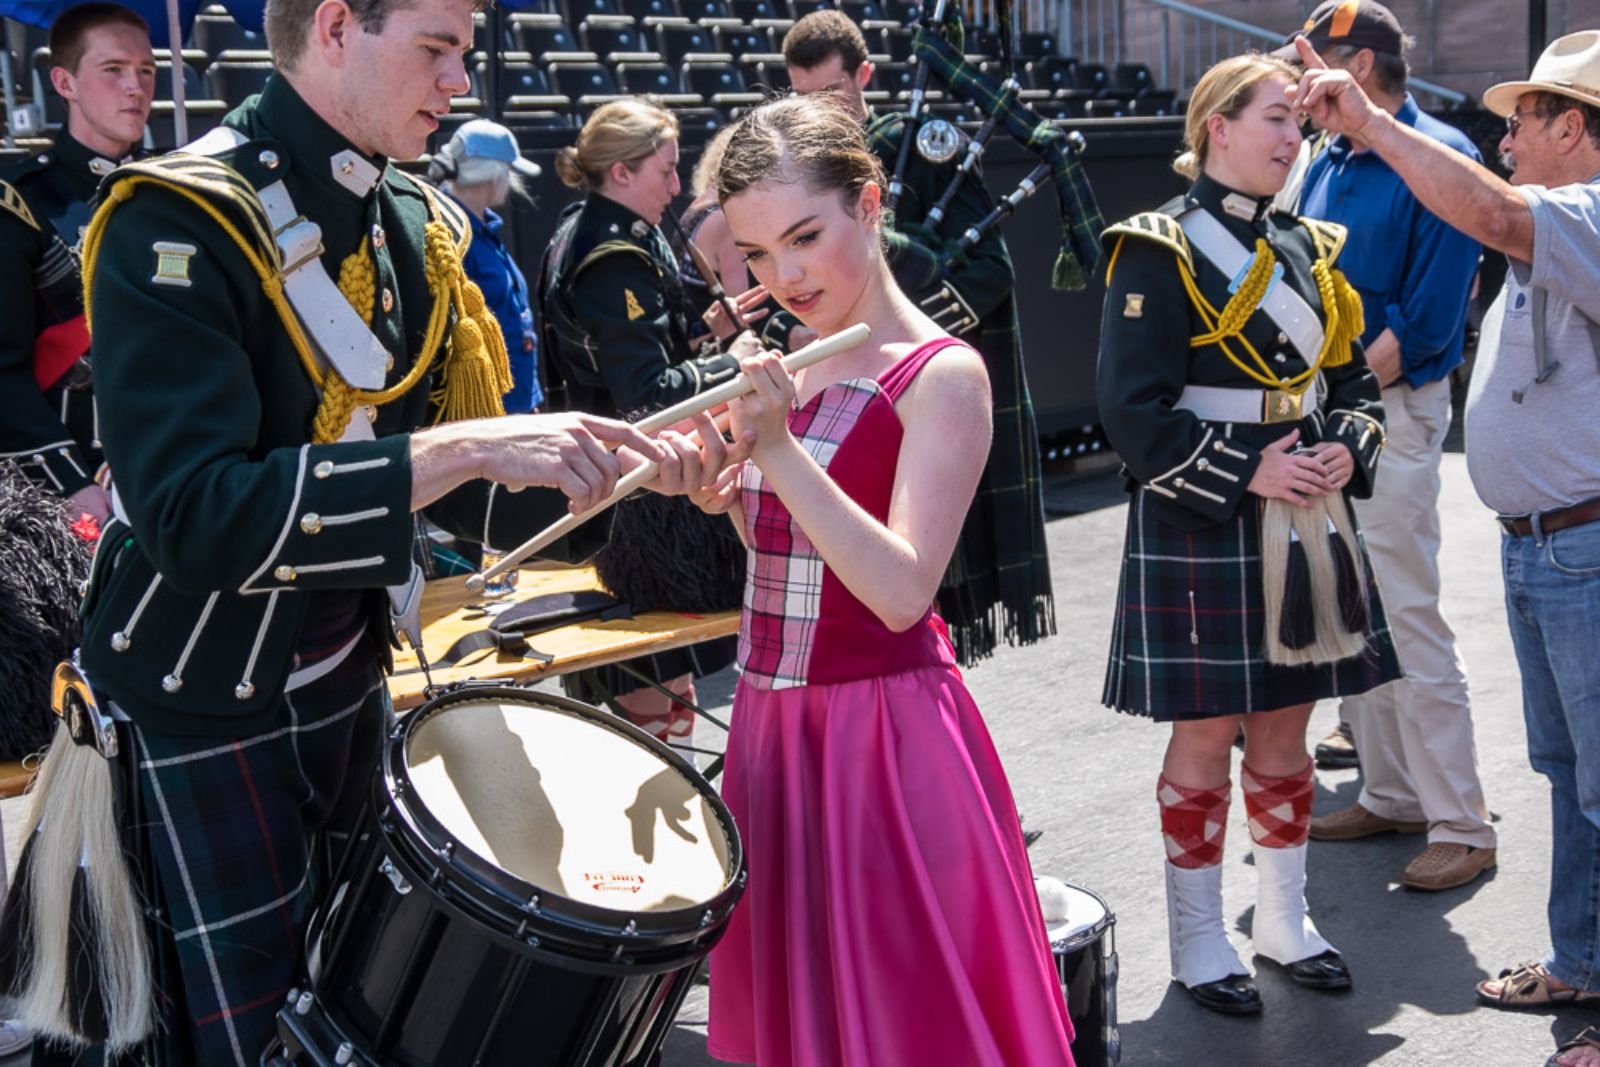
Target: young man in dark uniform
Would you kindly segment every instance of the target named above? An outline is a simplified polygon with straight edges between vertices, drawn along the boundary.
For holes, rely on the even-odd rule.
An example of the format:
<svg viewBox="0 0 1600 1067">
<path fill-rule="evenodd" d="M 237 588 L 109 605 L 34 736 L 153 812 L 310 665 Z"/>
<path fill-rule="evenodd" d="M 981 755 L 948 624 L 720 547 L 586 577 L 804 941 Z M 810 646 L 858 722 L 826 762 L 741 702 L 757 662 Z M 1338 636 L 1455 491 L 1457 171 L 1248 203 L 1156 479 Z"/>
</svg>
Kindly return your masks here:
<svg viewBox="0 0 1600 1067">
<path fill-rule="evenodd" d="M 988 366 L 994 405 L 994 439 L 990 457 L 937 601 L 951 629 L 959 660 L 966 665 L 993 652 L 1000 642 L 1028 645 L 1054 632 L 1053 602 L 1044 529 L 1037 433 L 1022 363 L 1012 264 L 1001 233 L 995 227 L 966 255 L 952 259 L 942 240 L 919 225 L 950 183 L 960 154 L 943 163 L 928 160 L 914 147 L 908 156 L 903 191 L 894 206 L 895 229 L 887 234 L 889 264 L 899 285 L 942 327 L 976 346 Z M 783 47 L 791 83 L 798 93 L 827 92 L 867 127 L 869 144 L 892 176 L 909 116 L 899 111 L 869 116 L 863 93 L 873 73 L 863 35 L 847 16 L 832 10 L 805 15 L 785 36 Z M 979 176 L 964 182 L 939 229 L 943 235 L 959 235 L 982 220 L 994 205 Z"/>
<path fill-rule="evenodd" d="M 90 202 L 101 179 L 135 150 L 143 135 L 152 100 L 155 70 L 147 26 L 139 15 L 114 3 L 88 3 L 67 9 L 50 28 L 51 85 L 66 102 L 68 118 L 51 149 L 0 173 L 0 412 L 0 460 L 13 459 L 40 484 L 70 499 L 74 517 L 86 513 L 103 522 L 110 514 L 110 497 L 94 479 L 102 461 L 87 360 L 88 338 L 82 319 L 81 283 L 73 253 L 90 218 Z"/>
<path fill-rule="evenodd" d="M 111 176 L 85 240 L 84 266 L 107 459 L 116 472 L 116 517 L 107 525 L 84 605 L 82 664 L 105 704 L 132 722 L 120 758 L 135 778 L 162 931 L 155 939 L 163 1047 L 174 1063 L 256 1064 L 286 993 L 300 977 L 304 926 L 320 886 L 327 843 L 361 806 L 391 714 L 384 675 L 392 629 L 385 590 L 412 578 L 413 510 L 461 536 L 512 546 L 564 513 L 598 503 L 639 456 L 665 460 L 661 489 L 678 490 L 701 458 L 677 438 L 673 450 L 613 421 L 580 415 L 495 416 L 509 368 L 486 311 L 460 296 L 467 223 L 459 209 L 388 164 L 419 155 L 453 96 L 468 89 L 462 58 L 472 42 L 473 0 L 269 0 L 265 22 L 278 74 L 189 154 L 125 166 Z M 48 795 L 44 829 L 77 798 Z"/>
</svg>

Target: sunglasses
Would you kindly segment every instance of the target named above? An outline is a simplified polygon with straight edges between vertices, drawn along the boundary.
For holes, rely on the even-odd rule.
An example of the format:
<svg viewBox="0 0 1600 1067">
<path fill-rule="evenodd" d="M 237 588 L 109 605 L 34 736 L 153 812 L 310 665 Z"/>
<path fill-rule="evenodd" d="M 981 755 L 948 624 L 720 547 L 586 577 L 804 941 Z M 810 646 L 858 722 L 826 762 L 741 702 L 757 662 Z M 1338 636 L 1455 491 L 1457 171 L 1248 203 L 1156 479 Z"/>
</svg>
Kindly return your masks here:
<svg viewBox="0 0 1600 1067">
<path fill-rule="evenodd" d="M 1511 138 L 1515 139 L 1526 121 L 1532 119 L 1547 120 L 1548 116 L 1543 112 L 1536 109 L 1528 112 L 1519 112 L 1515 111 L 1505 117 L 1507 132 Z"/>
</svg>

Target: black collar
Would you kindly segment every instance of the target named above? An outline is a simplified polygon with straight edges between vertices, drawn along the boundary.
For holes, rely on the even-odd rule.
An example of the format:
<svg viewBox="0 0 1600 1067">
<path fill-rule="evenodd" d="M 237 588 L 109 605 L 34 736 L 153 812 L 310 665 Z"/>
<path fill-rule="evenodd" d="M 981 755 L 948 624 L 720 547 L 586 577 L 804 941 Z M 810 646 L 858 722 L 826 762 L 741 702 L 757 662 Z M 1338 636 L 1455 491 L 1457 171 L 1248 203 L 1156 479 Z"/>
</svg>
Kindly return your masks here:
<svg viewBox="0 0 1600 1067">
<path fill-rule="evenodd" d="M 1272 208 L 1274 197 L 1254 197 L 1238 192 L 1203 173 L 1191 188 L 1187 198 L 1224 220 L 1232 219 L 1251 227 L 1260 226 Z"/>
<path fill-rule="evenodd" d="M 388 164 L 385 157 L 363 153 L 312 109 L 282 75 L 274 75 L 267 82 L 258 100 L 255 112 L 259 124 L 269 136 L 287 146 L 297 172 L 332 191 L 363 201 L 382 180 Z"/>
</svg>

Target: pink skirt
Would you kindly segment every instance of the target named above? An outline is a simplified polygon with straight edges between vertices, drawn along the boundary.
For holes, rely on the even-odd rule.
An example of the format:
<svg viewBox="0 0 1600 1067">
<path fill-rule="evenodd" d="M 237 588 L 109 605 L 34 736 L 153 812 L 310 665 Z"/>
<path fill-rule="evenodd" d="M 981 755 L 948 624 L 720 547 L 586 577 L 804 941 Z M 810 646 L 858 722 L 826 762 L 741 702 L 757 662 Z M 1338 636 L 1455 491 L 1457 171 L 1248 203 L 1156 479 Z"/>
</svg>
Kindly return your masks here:
<svg viewBox="0 0 1600 1067">
<path fill-rule="evenodd" d="M 709 1052 L 720 1060 L 771 1067 L 889 1067 L 957 1063 L 967 1067 L 1060 1067 L 1071 1064 L 1071 1028 L 1049 949 L 1010 787 L 979 712 L 955 668 L 940 666 L 839 684 L 766 691 L 741 682 L 736 693 L 722 793 L 740 828 L 749 865 L 748 888 L 711 960 Z"/>
</svg>

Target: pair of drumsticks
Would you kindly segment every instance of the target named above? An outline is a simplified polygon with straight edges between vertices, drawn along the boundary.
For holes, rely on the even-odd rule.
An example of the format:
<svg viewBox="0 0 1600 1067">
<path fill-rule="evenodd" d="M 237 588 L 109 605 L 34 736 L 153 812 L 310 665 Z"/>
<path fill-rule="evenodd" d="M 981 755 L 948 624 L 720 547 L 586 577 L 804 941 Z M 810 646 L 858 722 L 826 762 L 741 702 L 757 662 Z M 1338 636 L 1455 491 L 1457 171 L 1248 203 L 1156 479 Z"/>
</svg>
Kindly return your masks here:
<svg viewBox="0 0 1600 1067">
<path fill-rule="evenodd" d="M 517 566 L 536 553 L 653 480 L 660 469 L 656 461 L 645 461 L 619 479 L 612 493 L 598 505 L 578 513 L 566 515 L 507 554 L 494 565 L 467 578 L 467 588 L 480 593 L 487 581 Z M 638 421 L 637 428 L 648 434 L 658 433 L 684 420 L 714 409 L 750 391 L 752 387 L 748 377 L 740 375 L 729 381 Z M 835 354 L 863 343 L 870 337 L 870 328 L 864 324 L 856 324 L 827 337 L 819 339 L 784 357 L 780 363 L 792 375 Z"/>
</svg>

